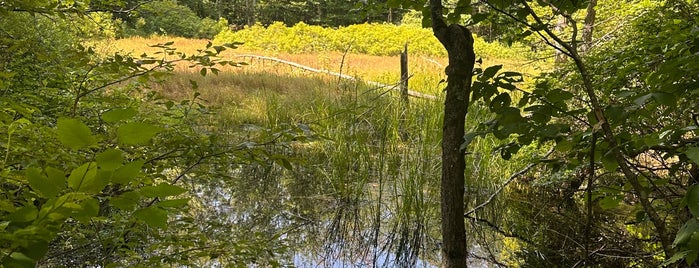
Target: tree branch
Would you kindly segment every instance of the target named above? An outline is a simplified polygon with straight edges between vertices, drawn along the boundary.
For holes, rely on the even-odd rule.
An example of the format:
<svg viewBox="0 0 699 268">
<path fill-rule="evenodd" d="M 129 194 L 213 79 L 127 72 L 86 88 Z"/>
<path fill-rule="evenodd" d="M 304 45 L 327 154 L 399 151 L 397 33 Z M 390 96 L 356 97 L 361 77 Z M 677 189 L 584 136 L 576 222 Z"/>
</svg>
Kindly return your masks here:
<svg viewBox="0 0 699 268">
<path fill-rule="evenodd" d="M 490 204 L 494 199 L 503 189 L 517 178 L 522 176 L 528 172 L 542 161 L 537 162 L 531 163 L 521 170 L 512 175 L 503 183 L 497 188 L 495 192 L 491 194 L 487 200 L 465 213 L 463 217 L 469 217 L 469 215 L 474 213 Z M 543 158 L 547 158 L 549 156 L 554 152 L 554 148 L 551 148 L 544 156 Z"/>
</svg>

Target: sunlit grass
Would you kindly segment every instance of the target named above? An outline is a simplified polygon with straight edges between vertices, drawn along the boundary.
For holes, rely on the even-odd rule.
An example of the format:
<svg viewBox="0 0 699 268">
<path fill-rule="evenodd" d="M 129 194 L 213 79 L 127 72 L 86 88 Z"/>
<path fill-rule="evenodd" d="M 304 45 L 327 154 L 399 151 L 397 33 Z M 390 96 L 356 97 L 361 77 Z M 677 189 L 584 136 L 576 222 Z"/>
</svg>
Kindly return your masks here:
<svg viewBox="0 0 699 268">
<path fill-rule="evenodd" d="M 280 52 L 254 51 L 239 49 L 230 49 L 220 54 L 223 59 L 241 62 L 245 62 L 250 65 L 238 67 L 219 67 L 222 71 L 240 75 L 258 72 L 263 73 L 271 73 L 283 75 L 294 74 L 301 76 L 314 76 L 314 74 L 281 63 L 241 57 L 243 55 L 254 55 L 274 57 L 314 68 L 350 75 L 362 80 L 373 81 L 389 84 L 396 84 L 400 78 L 400 59 L 396 56 L 379 56 L 334 52 L 323 52 L 315 54 L 300 53 L 294 54 Z M 121 52 L 139 55 L 144 53 L 152 55 L 161 50 L 151 45 L 173 42 L 173 46 L 179 51 L 189 55 L 197 53 L 205 47 L 209 40 L 197 39 L 188 39 L 176 37 L 154 36 L 149 38 L 134 37 L 99 43 L 98 50 L 107 53 Z M 440 81 L 445 80 L 444 69 L 448 64 L 447 58 L 432 58 L 425 56 L 414 56 L 409 58 L 410 89 L 417 91 L 437 95 L 444 85 L 440 85 Z M 522 72 L 527 80 L 541 72 L 530 62 L 511 59 L 497 59 L 483 58 L 482 67 L 503 64 L 503 70 Z M 179 74 L 198 73 L 199 69 L 189 67 L 185 64 L 179 64 L 174 71 Z M 328 75 L 326 79 L 338 79 Z M 223 77 L 224 81 L 229 77 Z"/>
</svg>

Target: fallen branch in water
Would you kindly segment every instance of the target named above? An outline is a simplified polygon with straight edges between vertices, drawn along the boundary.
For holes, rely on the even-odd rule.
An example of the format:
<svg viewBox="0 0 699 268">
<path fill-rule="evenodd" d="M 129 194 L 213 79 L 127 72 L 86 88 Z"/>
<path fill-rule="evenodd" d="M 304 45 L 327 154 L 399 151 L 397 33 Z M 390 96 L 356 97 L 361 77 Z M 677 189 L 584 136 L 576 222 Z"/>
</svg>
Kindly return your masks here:
<svg viewBox="0 0 699 268">
<path fill-rule="evenodd" d="M 255 55 L 246 54 L 242 55 L 237 55 L 233 57 L 267 60 L 276 62 L 292 66 L 306 71 L 318 73 L 335 76 L 344 79 L 354 81 L 360 81 L 360 80 L 355 77 L 327 70 L 317 69 L 299 64 L 294 62 L 284 60 L 272 57 L 263 56 Z M 436 100 L 438 98 L 433 95 L 422 93 L 410 90 L 408 90 L 408 95 L 412 97 L 424 99 Z M 371 86 L 382 87 L 393 87 L 393 86 L 373 81 L 361 81 L 364 83 Z"/>
</svg>

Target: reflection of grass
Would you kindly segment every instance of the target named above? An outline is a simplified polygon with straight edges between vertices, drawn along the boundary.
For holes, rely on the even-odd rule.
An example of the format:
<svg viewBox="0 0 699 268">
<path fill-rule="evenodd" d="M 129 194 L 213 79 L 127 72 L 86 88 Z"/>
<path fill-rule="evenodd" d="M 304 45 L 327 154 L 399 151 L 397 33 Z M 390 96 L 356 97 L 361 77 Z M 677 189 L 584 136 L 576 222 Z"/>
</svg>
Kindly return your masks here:
<svg viewBox="0 0 699 268">
<path fill-rule="evenodd" d="M 325 138 L 309 143 L 299 143 L 280 152 L 296 160 L 293 172 L 276 169 L 265 170 L 255 176 L 240 173 L 241 179 L 262 178 L 284 189 L 275 194 L 288 194 L 294 215 L 315 219 L 324 230 L 317 234 L 327 240 L 307 241 L 340 246 L 323 247 L 319 244 L 313 249 L 316 253 L 331 250 L 340 250 L 329 255 L 363 259 L 381 255 L 377 250 L 394 253 L 396 258 L 409 266 L 418 258 L 436 264 L 439 218 L 440 138 L 443 103 L 439 101 L 411 99 L 410 108 L 405 113 L 397 95 L 385 88 L 371 88 L 357 82 L 339 81 L 333 77 L 305 72 L 283 65 L 267 62 L 253 62 L 249 66 L 225 68 L 219 75 L 200 76 L 198 71 L 179 65 L 174 74 L 152 88 L 172 99 L 189 99 L 193 93 L 190 81 L 196 81 L 201 98 L 208 104 L 220 108 L 211 123 L 213 129 L 230 133 L 243 133 L 243 125 L 254 125 L 264 128 L 278 128 L 288 124 L 304 123 Z M 338 72 L 342 64 L 344 73 L 368 80 L 392 83 L 398 80 L 399 58 L 361 55 L 345 55 L 329 52 L 318 55 L 277 53 L 270 55 L 309 66 Z M 488 189 L 509 176 L 518 163 L 503 161 L 490 152 L 499 142 L 489 138 L 475 140 L 469 149 L 469 182 L 474 189 Z M 411 60 L 411 89 L 441 96 L 443 66 L 447 60 L 416 57 Z M 192 54 L 207 41 L 175 38 L 150 39 L 132 38 L 116 41 L 113 48 L 136 53 L 157 51 L 146 45 L 173 40 L 177 49 Z M 474 105 L 468 117 L 468 130 L 490 118 L 488 110 Z M 225 58 L 237 54 L 266 54 L 261 52 L 235 50 L 224 53 Z M 333 198 L 334 202 L 323 201 L 309 202 L 309 195 Z M 499 61 L 487 58 L 485 67 Z M 531 73 L 536 71 L 520 66 L 521 70 Z M 332 208 L 317 207 L 323 205 L 334 204 Z"/>
</svg>

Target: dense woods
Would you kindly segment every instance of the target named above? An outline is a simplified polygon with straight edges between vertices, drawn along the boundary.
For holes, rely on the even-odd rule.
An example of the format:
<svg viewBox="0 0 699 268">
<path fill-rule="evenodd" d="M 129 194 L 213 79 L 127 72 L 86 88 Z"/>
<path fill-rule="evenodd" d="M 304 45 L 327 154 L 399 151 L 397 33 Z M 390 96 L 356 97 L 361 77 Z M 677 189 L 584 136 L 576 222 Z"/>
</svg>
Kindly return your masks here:
<svg viewBox="0 0 699 268">
<path fill-rule="evenodd" d="M 494 1 L 345 0 L 279 1 L 249 0 L 62 1 L 0 0 L 0 266 L 7 267 L 370 267 L 694 267 L 699 253 L 699 23 L 699 4 L 692 0 Z M 410 90 L 433 97 L 402 99 L 398 55 L 407 45 L 410 57 Z M 282 63 L 290 61 L 314 67 L 300 70 Z"/>
</svg>

